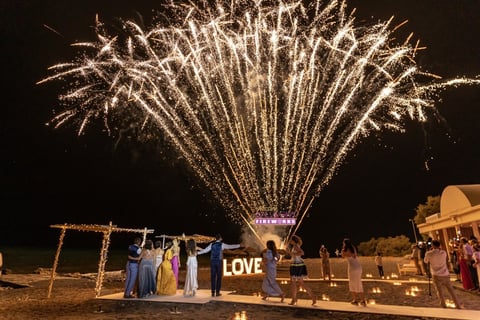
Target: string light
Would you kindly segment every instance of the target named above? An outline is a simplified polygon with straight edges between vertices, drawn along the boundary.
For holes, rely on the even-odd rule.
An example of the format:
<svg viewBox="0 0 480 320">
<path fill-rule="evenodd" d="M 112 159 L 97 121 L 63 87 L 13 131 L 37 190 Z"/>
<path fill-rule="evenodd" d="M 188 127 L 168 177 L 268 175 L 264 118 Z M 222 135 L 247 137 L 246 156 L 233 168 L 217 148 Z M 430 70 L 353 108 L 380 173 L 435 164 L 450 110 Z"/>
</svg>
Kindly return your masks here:
<svg viewBox="0 0 480 320">
<path fill-rule="evenodd" d="M 99 232 L 103 233 L 102 244 L 100 252 L 100 258 L 99 260 L 95 291 L 96 298 L 100 295 L 103 283 L 105 272 L 105 266 L 108 259 L 108 250 L 110 243 L 110 235 L 114 232 L 142 233 L 144 239 L 146 239 L 146 235 L 154 232 L 154 230 L 145 228 L 144 229 L 118 228 L 110 222 L 109 225 L 105 225 L 93 224 L 89 225 L 85 224 L 60 224 L 52 225 L 49 227 L 61 229 L 61 231 L 53 265 L 48 290 L 47 298 L 50 298 L 59 258 L 65 235 L 67 230 L 72 230 L 88 232 Z"/>
</svg>

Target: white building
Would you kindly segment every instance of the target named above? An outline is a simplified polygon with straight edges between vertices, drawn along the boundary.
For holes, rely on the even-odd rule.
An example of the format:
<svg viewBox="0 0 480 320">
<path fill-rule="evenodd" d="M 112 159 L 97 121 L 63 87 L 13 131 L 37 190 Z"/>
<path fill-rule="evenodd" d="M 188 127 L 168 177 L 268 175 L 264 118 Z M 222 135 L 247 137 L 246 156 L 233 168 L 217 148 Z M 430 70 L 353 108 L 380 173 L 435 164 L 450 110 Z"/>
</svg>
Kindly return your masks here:
<svg viewBox="0 0 480 320">
<path fill-rule="evenodd" d="M 480 221 L 480 183 L 473 185 L 454 185 L 448 186 L 443 190 L 440 201 L 440 212 L 427 217 L 426 222 L 418 225 L 419 233 L 427 234 L 431 237 L 440 241 L 443 247 L 449 251 L 449 244 L 452 239 L 462 237 L 469 237 L 473 235 L 480 240 L 480 233 L 479 229 Z"/>
</svg>

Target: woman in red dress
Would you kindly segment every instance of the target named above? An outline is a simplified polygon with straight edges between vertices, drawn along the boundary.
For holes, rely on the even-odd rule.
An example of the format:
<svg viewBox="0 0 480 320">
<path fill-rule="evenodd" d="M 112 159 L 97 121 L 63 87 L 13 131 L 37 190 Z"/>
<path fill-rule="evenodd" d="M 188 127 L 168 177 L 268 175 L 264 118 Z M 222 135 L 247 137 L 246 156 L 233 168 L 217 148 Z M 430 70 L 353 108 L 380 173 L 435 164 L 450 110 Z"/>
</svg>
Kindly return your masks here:
<svg viewBox="0 0 480 320">
<path fill-rule="evenodd" d="M 474 288 L 474 286 L 470 271 L 468 265 L 468 263 L 470 263 L 471 256 L 469 256 L 466 250 L 465 245 L 466 247 L 466 243 L 462 238 L 459 245 L 459 250 L 457 254 L 459 257 L 459 263 L 461 279 L 462 285 L 465 290 L 469 290 L 473 288 Z"/>
</svg>

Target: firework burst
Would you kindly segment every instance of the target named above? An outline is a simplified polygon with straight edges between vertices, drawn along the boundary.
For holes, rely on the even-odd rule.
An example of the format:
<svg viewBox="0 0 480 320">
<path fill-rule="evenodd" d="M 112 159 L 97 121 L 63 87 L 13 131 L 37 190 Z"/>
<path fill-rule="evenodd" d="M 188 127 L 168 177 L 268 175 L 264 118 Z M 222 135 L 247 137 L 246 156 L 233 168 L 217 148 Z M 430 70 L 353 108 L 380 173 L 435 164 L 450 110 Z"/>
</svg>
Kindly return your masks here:
<svg viewBox="0 0 480 320">
<path fill-rule="evenodd" d="M 218 1 L 202 1 L 168 5 L 152 28 L 142 28 L 132 21 L 122 22 L 123 32 L 111 35 L 103 24 L 96 21 L 97 40 L 73 45 L 83 49 L 74 62 L 51 66 L 52 75 L 39 82 L 64 80 L 69 88 L 59 97 L 66 108 L 51 121 L 57 126 L 70 122 L 78 125 L 78 133 L 82 134 L 91 122 L 101 119 L 110 132 L 132 124 L 146 131 L 165 136 L 227 211 L 233 220 L 247 225 L 255 232 L 253 221 L 255 211 L 264 210 L 295 212 L 299 226 L 313 200 L 328 183 L 349 151 L 362 138 L 375 131 L 388 130 L 402 130 L 406 119 L 426 121 L 428 116 L 435 114 L 435 95 L 439 90 L 452 85 L 479 83 L 478 79 L 456 79 L 443 82 L 440 77 L 421 71 L 414 61 L 419 44 L 393 44 L 390 37 L 395 28 L 391 20 L 367 26 L 358 26 L 342 1 L 317 1 L 306 7 L 299 1 Z"/>
</svg>

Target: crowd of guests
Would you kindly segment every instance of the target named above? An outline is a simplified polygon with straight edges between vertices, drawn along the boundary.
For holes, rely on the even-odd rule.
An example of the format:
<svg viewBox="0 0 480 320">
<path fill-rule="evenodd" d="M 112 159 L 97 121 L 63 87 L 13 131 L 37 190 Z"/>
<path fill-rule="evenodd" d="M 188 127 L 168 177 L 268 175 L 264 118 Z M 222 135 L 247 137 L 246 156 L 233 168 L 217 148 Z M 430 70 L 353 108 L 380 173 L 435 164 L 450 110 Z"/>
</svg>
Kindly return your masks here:
<svg viewBox="0 0 480 320">
<path fill-rule="evenodd" d="M 451 257 L 451 262 L 458 281 L 462 282 L 462 286 L 465 290 L 476 291 L 480 291 L 479 279 L 480 277 L 480 245 L 477 238 L 472 235 L 469 239 L 462 237 L 459 239 L 455 239 L 450 243 L 452 250 L 450 255 Z"/>
<path fill-rule="evenodd" d="M 450 261 L 453 271 L 456 276 L 457 281 L 462 283 L 462 287 L 466 290 L 473 291 L 479 291 L 480 259 L 480 245 L 476 237 L 472 235 L 469 238 L 465 237 L 450 240 Z M 412 252 L 411 257 L 417 269 L 417 275 L 425 275 L 432 278 L 431 267 L 429 267 L 426 259 L 425 258 L 427 253 L 433 249 L 433 241 L 430 237 L 426 242 L 421 242 L 412 245 Z"/>
<path fill-rule="evenodd" d="M 162 247 L 162 242 L 158 241 L 154 244 L 152 240 L 145 240 L 143 244 L 141 238 L 136 238 L 133 243 L 128 247 L 128 257 L 126 267 L 126 276 L 125 283 L 124 298 L 131 298 L 135 297 L 135 292 L 138 298 L 142 298 L 154 295 L 175 295 L 179 287 L 179 270 L 181 266 L 180 253 L 180 244 L 178 238 L 168 242 Z M 220 296 L 222 273 L 223 250 L 240 248 L 241 244 L 227 244 L 223 243 L 221 235 L 217 234 L 216 239 L 203 249 L 198 247 L 194 239 L 188 239 L 185 245 L 187 256 L 187 260 L 186 264 L 187 268 L 183 292 L 184 296 L 195 296 L 198 288 L 198 283 L 197 276 L 198 266 L 197 255 L 211 252 L 211 282 L 212 296 Z"/>
<path fill-rule="evenodd" d="M 411 258 L 415 261 L 418 275 L 426 275 L 431 278 L 436 290 L 440 306 L 447 308 L 446 291 L 449 295 L 458 309 L 464 308 L 460 300 L 459 300 L 451 283 L 447 252 L 442 247 L 440 241 L 429 238 L 426 242 L 413 245 Z M 458 241 L 458 246 L 454 246 L 454 251 L 451 256 L 457 257 L 457 267 L 454 263 L 454 270 L 458 269 L 459 277 L 465 290 L 479 290 L 480 264 L 480 247 L 476 238 L 472 236 L 469 240 L 462 238 Z M 291 292 L 291 305 L 295 305 L 297 301 L 297 292 L 301 289 L 309 295 L 312 300 L 312 305 L 316 304 L 316 296 L 309 287 L 305 285 L 304 281 L 308 276 L 307 268 L 302 258 L 305 252 L 301 249 L 302 241 L 299 236 L 294 235 L 290 240 L 286 252 L 291 258 L 290 268 Z M 351 303 L 355 305 L 367 306 L 362 281 L 362 266 L 358 258 L 358 253 L 356 248 L 347 237 L 343 242 L 341 251 L 337 254 L 346 260 L 347 264 L 348 284 L 348 289 L 351 296 Z M 266 273 L 262 285 L 262 299 L 272 296 L 280 296 L 283 303 L 285 295 L 276 282 L 276 263 L 280 260 L 274 241 L 268 240 L 266 249 L 262 253 Z M 318 253 L 321 259 L 321 269 L 323 280 L 331 280 L 330 255 L 326 247 L 322 245 Z M 384 278 L 383 262 L 382 253 L 378 251 L 374 259 L 378 270 L 380 278 Z"/>
<path fill-rule="evenodd" d="M 433 280 L 440 306 L 445 308 L 447 305 L 445 295 L 446 290 L 454 302 L 456 308 L 463 308 L 453 288 L 450 276 L 450 267 L 446 250 L 442 248 L 440 241 L 430 238 L 426 241 L 412 246 L 412 257 L 417 267 L 417 275 L 425 275 Z M 479 291 L 480 266 L 480 246 L 475 236 L 471 236 L 470 239 L 463 237 L 456 242 L 450 255 L 452 258 L 453 270 L 457 273 L 464 289 L 474 291 Z M 352 304 L 366 305 L 364 293 L 361 279 L 362 273 L 362 268 L 357 258 L 358 254 L 355 248 L 349 239 L 344 239 L 341 252 L 341 256 L 347 260 L 348 268 L 349 289 L 352 299 Z M 322 262 L 322 275 L 325 281 L 330 275 L 330 267 L 328 261 L 328 251 L 322 246 L 319 252 Z M 381 252 L 376 252 L 375 261 L 380 277 L 384 279 L 383 261 Z"/>
<path fill-rule="evenodd" d="M 143 244 L 141 238 L 136 238 L 133 243 L 128 247 L 128 258 L 126 266 L 126 274 L 124 298 L 133 298 L 135 291 L 138 298 L 143 298 L 154 294 L 163 295 L 175 295 L 178 287 L 178 278 L 180 263 L 180 254 L 179 239 L 174 239 L 168 242 L 163 247 L 161 241 L 156 241 L 154 245 L 153 240 L 146 240 Z"/>
<path fill-rule="evenodd" d="M 310 287 L 304 281 L 308 276 L 308 272 L 307 267 L 303 259 L 304 253 L 302 248 L 303 240 L 297 235 L 293 235 L 289 241 L 286 251 L 291 260 L 289 268 L 290 280 L 291 298 L 290 305 L 297 305 L 297 294 L 300 290 L 306 292 L 312 301 L 312 306 L 316 305 L 317 297 Z M 366 306 L 366 302 L 362 282 L 362 267 L 358 259 L 358 255 L 355 246 L 351 243 L 350 239 L 344 239 L 341 254 L 348 264 L 349 291 L 352 297 L 352 304 Z M 269 297 L 280 297 L 282 303 L 285 297 L 284 293 L 276 281 L 277 263 L 280 257 L 277 251 L 275 241 L 267 240 L 266 247 L 262 253 L 263 262 L 265 267 L 265 276 L 262 285 L 262 299 L 266 299 Z M 324 280 L 331 280 L 330 259 L 330 255 L 326 247 L 322 245 L 319 251 L 322 264 L 322 275 Z"/>
<path fill-rule="evenodd" d="M 159 240 L 154 245 L 151 239 L 142 244 L 138 237 L 128 249 L 124 298 L 132 297 L 135 290 L 139 298 L 155 294 L 160 295 L 175 295 L 179 287 L 180 249 L 178 239 L 174 239 L 163 248 Z M 427 242 L 413 245 L 411 258 L 415 261 L 418 275 L 426 275 L 432 279 L 441 306 L 446 308 L 445 290 L 449 293 L 457 308 L 463 308 L 451 284 L 447 253 L 442 247 L 439 241 L 429 238 Z M 187 256 L 187 269 L 183 294 L 187 296 L 195 296 L 198 287 L 197 274 L 198 266 L 197 255 L 210 252 L 211 286 L 212 297 L 221 296 L 223 250 L 240 248 L 241 244 L 230 245 L 223 243 L 221 235 L 217 234 L 216 239 L 203 249 L 198 247 L 193 239 L 188 240 L 185 245 Z M 472 236 L 470 239 L 462 238 L 452 244 L 451 262 L 465 290 L 479 290 L 480 262 L 480 247 L 476 238 Z M 298 291 L 304 291 L 312 299 L 312 306 L 316 304 L 317 298 L 314 292 L 304 281 L 308 276 L 307 267 L 303 259 L 302 239 L 297 235 L 293 235 L 289 240 L 285 253 L 291 259 L 289 268 L 291 292 L 290 305 L 296 305 Z M 366 306 L 364 291 L 362 281 L 362 266 L 358 258 L 358 251 L 349 238 L 345 238 L 338 254 L 347 261 L 348 287 L 352 304 Z M 262 284 L 262 299 L 265 300 L 269 297 L 279 297 L 281 302 L 284 302 L 285 294 L 277 281 L 277 264 L 281 257 L 273 240 L 268 240 L 261 254 L 265 274 Z M 323 280 L 331 280 L 330 255 L 326 247 L 322 245 L 319 252 Z M 375 261 L 380 277 L 384 279 L 382 252 L 376 252 Z"/>
</svg>

